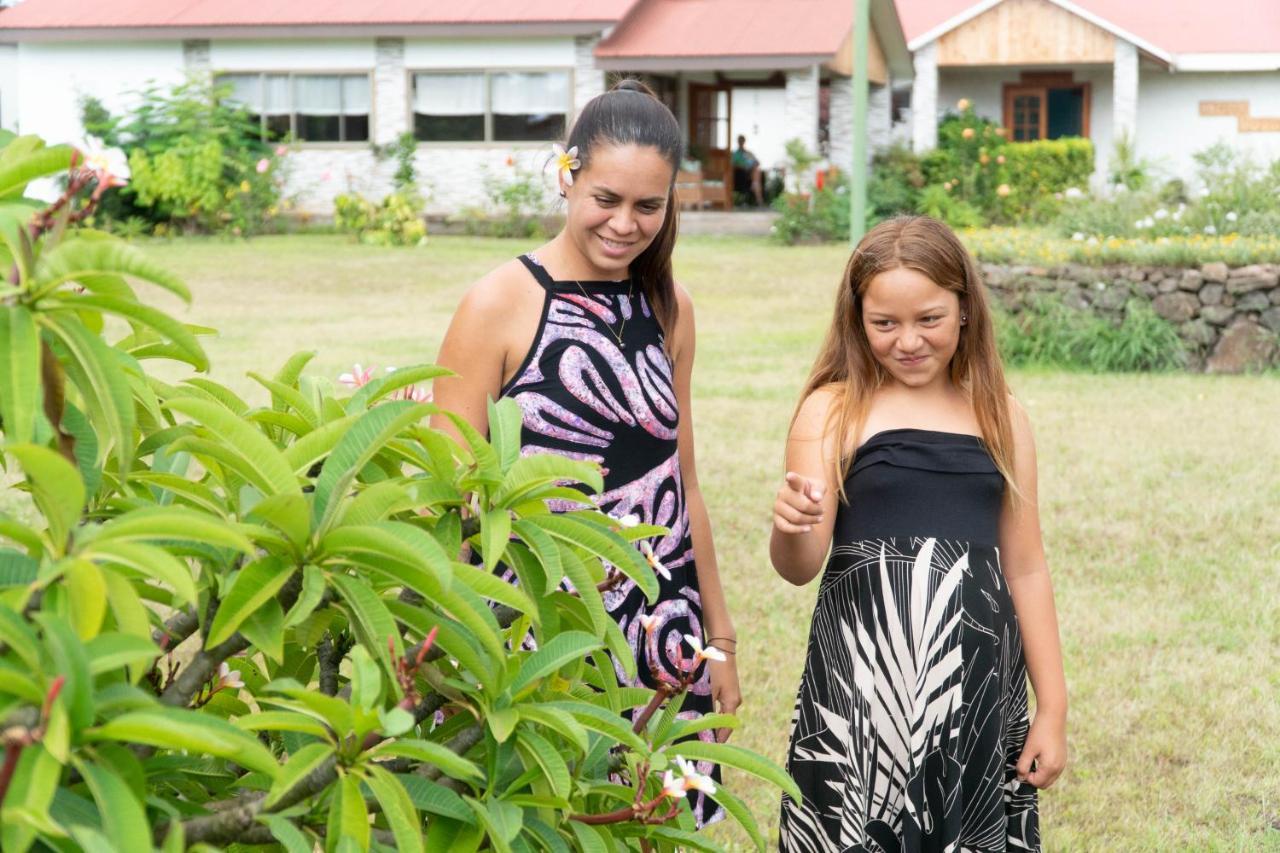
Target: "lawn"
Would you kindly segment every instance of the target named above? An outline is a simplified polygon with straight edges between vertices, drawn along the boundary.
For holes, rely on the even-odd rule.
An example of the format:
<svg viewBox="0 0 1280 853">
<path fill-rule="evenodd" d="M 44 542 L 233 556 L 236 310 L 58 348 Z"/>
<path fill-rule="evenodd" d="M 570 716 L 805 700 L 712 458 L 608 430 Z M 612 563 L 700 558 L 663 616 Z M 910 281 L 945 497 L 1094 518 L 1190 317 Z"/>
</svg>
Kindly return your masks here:
<svg viewBox="0 0 1280 853">
<path fill-rule="evenodd" d="M 1019 371 L 1010 378 L 1037 427 L 1045 540 L 1056 583 L 1070 691 L 1070 767 L 1041 803 L 1046 850 L 1280 850 L 1280 438 L 1280 381 L 1276 377 L 1116 376 Z M 816 584 L 799 590 L 776 578 L 766 558 L 769 512 L 781 466 L 782 446 L 795 395 L 824 328 L 846 252 L 842 247 L 779 248 L 756 240 L 685 239 L 677 254 L 677 275 L 694 295 L 699 331 L 694 400 L 700 476 L 709 504 L 728 596 L 740 635 L 739 662 L 745 697 L 738 742 L 782 762 Z M 187 318 L 222 331 L 208 343 L 215 377 L 265 402 L 246 371 L 270 372 L 296 349 L 317 349 L 313 369 L 334 377 L 354 363 L 397 366 L 431 360 L 463 288 L 484 271 L 533 243 L 439 237 L 420 250 L 387 250 L 355 246 L 335 237 L 305 236 L 237 242 L 188 240 L 145 244 L 150 256 L 187 278 L 196 298 Z M 776 791 L 741 790 L 769 831 L 777 833 Z M 743 843 L 739 835 L 717 828 L 714 835 L 731 847 Z"/>
</svg>

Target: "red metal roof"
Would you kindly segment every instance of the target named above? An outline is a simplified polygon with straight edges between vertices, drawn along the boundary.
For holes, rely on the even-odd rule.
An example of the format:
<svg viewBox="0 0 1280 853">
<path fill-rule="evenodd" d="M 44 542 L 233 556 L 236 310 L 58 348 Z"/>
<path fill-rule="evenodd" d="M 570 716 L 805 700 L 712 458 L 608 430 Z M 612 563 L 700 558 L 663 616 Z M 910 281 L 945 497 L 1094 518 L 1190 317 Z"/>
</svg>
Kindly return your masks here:
<svg viewBox="0 0 1280 853">
<path fill-rule="evenodd" d="M 1073 0 L 1065 6 L 1075 6 L 1165 51 L 1175 54 L 1200 53 L 1280 53 L 1280 0 Z M 895 0 L 908 43 L 981 3 L 974 0 Z"/>
<path fill-rule="evenodd" d="M 197 27 L 413 25 L 468 25 L 540 23 L 617 22 L 637 0 L 360 0 L 165 0 L 29 0 L 0 12 L 0 30 Z"/>
<path fill-rule="evenodd" d="M 598 46 L 595 55 L 606 58 L 831 55 L 836 53 L 852 27 L 852 0 L 670 0 L 640 0 L 639 4 L 611 35 Z"/>
</svg>

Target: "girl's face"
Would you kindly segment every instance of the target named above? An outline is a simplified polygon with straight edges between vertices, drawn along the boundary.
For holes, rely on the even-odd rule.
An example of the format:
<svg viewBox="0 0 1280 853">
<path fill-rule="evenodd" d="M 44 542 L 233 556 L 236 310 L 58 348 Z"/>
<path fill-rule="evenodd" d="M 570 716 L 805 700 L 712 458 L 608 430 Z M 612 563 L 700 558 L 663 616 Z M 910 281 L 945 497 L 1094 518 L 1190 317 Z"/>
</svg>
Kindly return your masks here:
<svg viewBox="0 0 1280 853">
<path fill-rule="evenodd" d="M 957 349 L 962 325 L 961 306 L 958 294 L 940 287 L 919 271 L 897 267 L 872 277 L 861 298 L 864 330 L 874 357 L 893 379 L 905 386 L 917 388 L 948 381 L 950 362 Z"/>
<path fill-rule="evenodd" d="M 626 278 L 631 264 L 656 237 L 667 215 L 667 203 L 674 169 L 654 147 L 601 143 L 592 148 L 590 163 L 576 173 L 572 186 L 560 186 L 566 191 L 567 205 L 566 233 L 593 268 L 593 276 L 602 279 Z"/>
</svg>

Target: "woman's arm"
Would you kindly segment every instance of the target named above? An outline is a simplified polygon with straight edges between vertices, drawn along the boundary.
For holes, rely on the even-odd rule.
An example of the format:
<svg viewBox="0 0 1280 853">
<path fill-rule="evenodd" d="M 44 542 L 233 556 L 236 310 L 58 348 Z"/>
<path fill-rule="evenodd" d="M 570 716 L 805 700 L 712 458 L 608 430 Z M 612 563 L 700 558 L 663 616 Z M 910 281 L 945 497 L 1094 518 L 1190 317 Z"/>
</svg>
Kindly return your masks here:
<svg viewBox="0 0 1280 853">
<path fill-rule="evenodd" d="M 1018 765 L 1019 777 L 1041 789 L 1050 786 L 1062 771 L 1067 758 L 1065 730 L 1067 711 L 1067 693 L 1053 592 L 1044 551 L 1038 511 L 1036 453 L 1030 422 L 1022 406 L 1011 400 L 1015 457 L 1014 479 L 1020 493 L 1015 502 L 1007 501 L 1001 516 L 999 538 L 1001 564 L 1014 603 L 1028 671 L 1036 699 L 1036 714 Z"/>
<path fill-rule="evenodd" d="M 802 404 L 789 434 L 786 452 L 787 475 L 774 504 L 774 525 L 770 541 L 770 558 L 773 566 L 780 576 L 797 586 L 807 584 L 820 572 L 830 546 L 837 506 L 840 449 L 843 443 L 828 433 L 828 414 L 835 398 L 829 390 L 819 389 L 808 396 Z"/>
<path fill-rule="evenodd" d="M 673 354 L 675 365 L 674 383 L 680 415 L 677 437 L 679 460 L 693 546 L 706 640 L 726 653 L 725 662 L 709 661 L 713 697 L 720 712 L 734 714 L 741 701 L 736 664 L 736 631 L 727 607 L 718 569 L 709 516 L 700 490 L 696 471 L 691 399 L 691 381 L 696 336 L 692 302 L 684 288 L 677 286 L 678 316 L 674 338 Z M 720 740 L 725 739 L 728 730 L 722 730 Z"/>
</svg>

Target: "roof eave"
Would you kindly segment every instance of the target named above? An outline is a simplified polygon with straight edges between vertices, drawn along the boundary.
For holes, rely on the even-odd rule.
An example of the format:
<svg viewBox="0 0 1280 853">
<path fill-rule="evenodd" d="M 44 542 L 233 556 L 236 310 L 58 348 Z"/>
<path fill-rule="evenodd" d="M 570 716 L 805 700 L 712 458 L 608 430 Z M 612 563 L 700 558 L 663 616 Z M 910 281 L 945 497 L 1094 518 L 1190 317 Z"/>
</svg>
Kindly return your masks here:
<svg viewBox="0 0 1280 853">
<path fill-rule="evenodd" d="M 1280 52 L 1200 52 L 1178 54 L 1173 65 L 1174 70 L 1181 72 L 1265 72 L 1280 71 Z"/>
<path fill-rule="evenodd" d="M 665 72 L 750 70 L 759 71 L 800 68 L 823 64 L 832 61 L 834 53 L 817 54 L 784 54 L 684 56 L 634 56 L 616 55 L 596 56 L 596 65 L 604 71 Z"/>
<path fill-rule="evenodd" d="M 572 36 L 597 34 L 614 25 L 614 20 L 583 21 L 441 23 L 295 24 L 247 25 L 197 25 L 185 26 L 0 28 L 0 42 L 144 41 L 190 39 L 249 39 L 253 40 L 361 37 Z"/>
<path fill-rule="evenodd" d="M 894 0 L 873 0 L 870 10 L 872 28 L 879 40 L 892 81 L 908 81 L 914 78 L 914 66 Z"/>
</svg>

